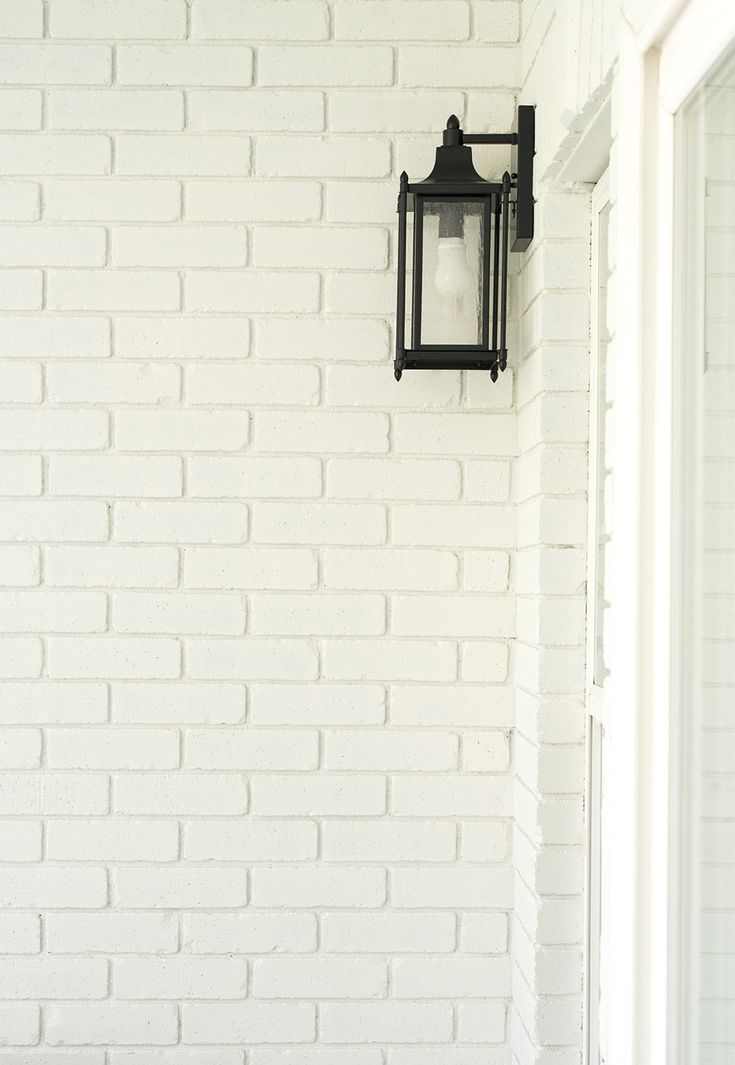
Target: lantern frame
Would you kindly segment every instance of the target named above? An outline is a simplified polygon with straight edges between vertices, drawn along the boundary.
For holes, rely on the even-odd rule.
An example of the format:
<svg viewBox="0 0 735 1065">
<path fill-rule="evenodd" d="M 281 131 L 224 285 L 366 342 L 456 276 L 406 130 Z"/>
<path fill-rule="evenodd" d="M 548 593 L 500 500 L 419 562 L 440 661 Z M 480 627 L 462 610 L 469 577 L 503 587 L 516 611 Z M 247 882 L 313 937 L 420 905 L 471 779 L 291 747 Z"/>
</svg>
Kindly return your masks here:
<svg viewBox="0 0 735 1065">
<path fill-rule="evenodd" d="M 443 144 L 437 148 L 434 169 L 424 181 L 411 183 L 405 171 L 401 174 L 398 201 L 397 296 L 396 346 L 394 369 L 396 380 L 400 380 L 404 369 L 460 369 L 489 371 L 493 382 L 507 366 L 508 253 L 525 251 L 533 237 L 533 206 L 534 107 L 519 106 L 516 132 L 505 134 L 464 134 L 455 115 L 450 116 L 443 137 Z M 424 251 L 423 240 L 427 205 L 440 203 L 450 205 L 469 204 L 481 207 L 483 260 L 481 264 L 481 289 L 479 295 L 479 343 L 423 343 L 421 339 L 425 301 L 423 278 Z M 470 144 L 509 144 L 513 149 L 513 173 L 506 171 L 500 181 L 487 181 L 474 169 Z M 411 320 L 411 345 L 406 348 L 407 286 L 407 224 L 410 211 L 414 213 L 412 249 Z M 512 247 L 510 242 L 511 220 L 515 229 Z"/>
</svg>

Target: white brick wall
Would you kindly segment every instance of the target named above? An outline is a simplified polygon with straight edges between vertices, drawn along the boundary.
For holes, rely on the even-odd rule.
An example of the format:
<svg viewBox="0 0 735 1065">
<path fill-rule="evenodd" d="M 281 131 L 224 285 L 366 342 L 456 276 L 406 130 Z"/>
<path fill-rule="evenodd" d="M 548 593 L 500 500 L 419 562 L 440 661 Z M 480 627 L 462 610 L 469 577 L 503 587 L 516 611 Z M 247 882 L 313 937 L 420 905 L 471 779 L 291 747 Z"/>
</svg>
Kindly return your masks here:
<svg viewBox="0 0 735 1065">
<path fill-rule="evenodd" d="M 407 375 L 398 387 L 391 374 L 395 198 L 398 173 L 408 158 L 419 177 L 430 169 L 438 133 L 452 110 L 484 129 L 510 123 L 520 76 L 517 3 L 492 0 L 0 0 L 0 664 L 0 951 L 0 1065 L 245 1065 L 291 1065 L 509 1065 L 513 696 L 508 682 L 516 613 L 509 587 L 516 528 L 510 474 L 519 439 L 511 375 L 498 387 L 457 374 Z"/>
</svg>

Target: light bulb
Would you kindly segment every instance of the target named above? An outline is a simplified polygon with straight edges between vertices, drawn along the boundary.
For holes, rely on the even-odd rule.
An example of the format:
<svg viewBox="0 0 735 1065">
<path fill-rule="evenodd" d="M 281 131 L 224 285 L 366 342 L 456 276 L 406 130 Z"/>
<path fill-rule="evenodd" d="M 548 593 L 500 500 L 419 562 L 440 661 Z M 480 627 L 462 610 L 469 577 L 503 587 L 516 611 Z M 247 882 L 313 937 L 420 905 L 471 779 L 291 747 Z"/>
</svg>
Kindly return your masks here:
<svg viewBox="0 0 735 1065">
<path fill-rule="evenodd" d="M 468 263 L 465 242 L 461 237 L 447 237 L 438 239 L 438 259 L 434 280 L 437 291 L 444 297 L 460 300 L 472 287 L 473 279 Z"/>
</svg>

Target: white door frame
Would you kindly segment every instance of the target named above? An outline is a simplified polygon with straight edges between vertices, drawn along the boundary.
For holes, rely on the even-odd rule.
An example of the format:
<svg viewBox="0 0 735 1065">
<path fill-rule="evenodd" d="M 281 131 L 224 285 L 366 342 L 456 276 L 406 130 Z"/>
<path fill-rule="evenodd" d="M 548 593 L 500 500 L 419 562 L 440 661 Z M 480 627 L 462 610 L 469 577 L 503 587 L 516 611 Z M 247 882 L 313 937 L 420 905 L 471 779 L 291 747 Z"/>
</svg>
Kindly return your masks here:
<svg viewBox="0 0 735 1065">
<path fill-rule="evenodd" d="M 671 798 L 678 785 L 671 772 L 672 616 L 679 606 L 672 598 L 672 477 L 672 353 L 674 346 L 675 278 L 675 115 L 705 75 L 735 39 L 735 4 L 718 0 L 662 0 L 639 34 L 624 21 L 613 111 L 616 156 L 614 200 L 621 206 L 617 212 L 616 339 L 616 431 L 614 445 L 615 494 L 613 518 L 614 579 L 612 601 L 611 711 L 606 726 L 610 743 L 609 800 L 614 819 L 610 865 L 617 874 L 609 911 L 611 945 L 607 981 L 611 1065 L 680 1065 L 670 1025 L 671 1003 L 678 989 L 670 928 L 672 920 L 671 872 L 676 866 Z"/>
</svg>

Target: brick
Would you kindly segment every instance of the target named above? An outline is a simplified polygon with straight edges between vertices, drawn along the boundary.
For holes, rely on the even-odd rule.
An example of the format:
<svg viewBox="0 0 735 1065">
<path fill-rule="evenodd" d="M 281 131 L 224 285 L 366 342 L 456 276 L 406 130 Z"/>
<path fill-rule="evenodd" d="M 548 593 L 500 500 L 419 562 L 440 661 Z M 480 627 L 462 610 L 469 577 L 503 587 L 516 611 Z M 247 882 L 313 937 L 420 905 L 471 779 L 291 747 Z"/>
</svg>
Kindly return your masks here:
<svg viewBox="0 0 735 1065">
<path fill-rule="evenodd" d="M 57 270 L 49 271 L 47 285 L 49 307 L 56 310 L 83 309 L 115 311 L 166 310 L 179 310 L 181 301 L 179 277 L 173 271 L 129 270 L 108 270 L 102 271 L 80 270 L 73 271 Z"/>
<path fill-rule="evenodd" d="M 508 919 L 505 913 L 467 913 L 462 915 L 461 924 L 461 944 L 462 950 L 473 953 L 492 954 L 500 954 L 506 952 L 508 945 Z"/>
<path fill-rule="evenodd" d="M 390 273 L 334 273 L 326 275 L 325 290 L 325 307 L 330 314 L 354 313 L 380 315 L 392 315 L 394 311 L 395 297 L 395 279 Z M 381 323 L 362 322 L 362 326 L 369 325 L 377 326 Z"/>
<path fill-rule="evenodd" d="M 247 321 L 236 318 L 199 319 L 186 316 L 174 318 L 123 318 L 116 323 L 116 355 L 127 358 L 241 358 L 247 357 L 249 346 L 249 325 Z"/>
<path fill-rule="evenodd" d="M 0 860 L 12 862 L 36 862 L 41 860 L 42 854 L 42 826 L 40 822 L 33 822 L 14 820 L 0 822 Z M 2 740 L 0 740 L 0 759 L 2 756 Z M 2 936 L 2 927 L 0 923 L 0 939 Z M 3 997 L 16 997 L 11 994 Z"/>
<path fill-rule="evenodd" d="M 519 38 L 519 9 L 517 4 L 508 0 L 475 0 L 475 35 L 478 39 L 494 43 L 509 42 L 516 42 Z"/>
<path fill-rule="evenodd" d="M 79 909 L 103 907 L 107 904 L 107 878 L 105 869 L 89 866 L 75 868 L 55 865 L 51 867 L 24 868 L 7 866 L 0 881 L 0 904 L 5 907 L 16 908 L 51 909 L 64 908 Z"/>
<path fill-rule="evenodd" d="M 255 998 L 301 998 L 306 996 L 320 998 L 378 998 L 386 996 L 388 980 L 387 966 L 384 960 L 361 958 L 269 958 L 256 960 L 253 969 L 253 994 Z"/>
<path fill-rule="evenodd" d="M 475 641 L 462 644 L 460 650 L 460 678 L 465 681 L 476 681 L 486 683 L 499 683 L 505 681 L 508 675 L 508 646 L 507 642 L 491 641 Z"/>
<path fill-rule="evenodd" d="M 74 861 L 172 861 L 178 857 L 178 831 L 176 823 L 159 821 L 137 821 L 130 819 L 123 822 L 106 819 L 82 822 L 78 820 L 50 822 L 47 828 L 47 858 Z"/>
<path fill-rule="evenodd" d="M 104 998 L 108 993 L 108 964 L 99 958 L 73 958 L 35 957 L 31 958 L 15 958 L 5 963 L 0 971 L 0 993 L 3 998 L 38 998 L 49 999 L 68 998 L 89 999 Z"/>
<path fill-rule="evenodd" d="M 475 958 L 454 957 L 397 959 L 393 972 L 393 987 L 396 998 L 420 999 L 425 998 L 437 998 L 508 997 L 511 991 L 511 974 L 510 957 L 497 958 Z"/>
<path fill-rule="evenodd" d="M 380 635 L 385 632 L 385 599 L 378 595 L 328 595 L 323 592 L 317 595 L 254 595 L 251 600 L 251 631 L 256 634 L 277 635 Z"/>
<path fill-rule="evenodd" d="M 109 782 L 107 777 L 102 775 L 65 773 L 61 774 L 43 773 L 5 774 L 0 780 L 0 812 L 10 814 L 87 815 L 106 814 L 109 808 Z"/>
<path fill-rule="evenodd" d="M 178 220 L 181 212 L 181 192 L 179 183 L 162 179 L 142 180 L 122 180 L 113 178 L 84 180 L 67 178 L 47 180 L 44 185 L 44 217 L 51 220 L 163 222 Z"/>
<path fill-rule="evenodd" d="M 0 455 L 0 494 L 4 496 L 39 496 L 42 491 L 42 469 L 40 456 L 30 455 Z"/>
<path fill-rule="evenodd" d="M 182 491 L 182 472 L 180 459 L 174 458 L 111 455 L 53 456 L 49 465 L 49 490 L 52 495 L 120 497 L 179 496 Z"/>
<path fill-rule="evenodd" d="M 507 47 L 478 46 L 473 47 L 451 46 L 438 47 L 407 46 L 400 51 L 398 79 L 400 85 L 439 88 L 451 86 L 465 88 L 516 88 L 521 82 L 519 49 Z"/>
<path fill-rule="evenodd" d="M 181 130 L 184 125 L 184 101 L 181 93 L 172 91 L 151 91 L 110 89 L 99 91 L 87 90 L 52 90 L 48 97 L 48 125 L 50 129 L 71 130 L 131 130 L 135 131 L 156 130 Z"/>
<path fill-rule="evenodd" d="M 317 586 L 317 563 L 315 553 L 309 549 L 291 548 L 247 548 L 187 548 L 184 552 L 184 585 L 194 588 L 216 588 L 311 589 Z"/>
<path fill-rule="evenodd" d="M 324 106 L 322 94 L 317 92 L 252 90 L 245 91 L 191 91 L 188 97 L 189 128 L 199 131 L 242 130 L 246 132 L 265 131 L 273 132 L 322 131 L 324 127 Z"/>
<path fill-rule="evenodd" d="M 0 68 L 3 72 L 3 83 L 8 84 L 75 84 L 84 85 L 109 84 L 111 79 L 112 51 L 110 47 L 99 45 L 70 45 L 54 43 L 40 43 L 24 44 L 14 43 L 0 46 Z"/>
<path fill-rule="evenodd" d="M 345 137 L 261 136 L 258 140 L 256 173 L 263 177 L 378 178 L 388 177 L 390 171 L 390 150 L 388 141 L 373 137 Z M 364 54 L 366 49 L 358 49 Z"/>
<path fill-rule="evenodd" d="M 397 448 L 402 452 L 425 452 L 429 446 L 434 453 L 469 455 L 474 453 L 484 455 L 488 453 L 513 455 L 517 453 L 516 420 L 513 414 L 411 414 L 397 414 L 395 418 Z M 463 427 L 460 432 L 460 421 Z"/>
<path fill-rule="evenodd" d="M 163 999 L 168 998 L 179 999 L 240 998 L 247 992 L 247 963 L 237 959 L 181 958 L 120 958 L 115 962 L 113 979 L 116 995 L 122 999 Z"/>
<path fill-rule="evenodd" d="M 386 106 L 386 91 L 332 92 L 329 97 L 329 129 L 336 132 L 419 132 L 436 133 L 442 115 L 454 113 L 462 117 L 464 110 L 464 94 L 460 92 L 432 92 L 390 91 L 389 106 Z M 422 27 L 431 27 L 431 23 L 423 18 L 415 20 L 416 31 L 420 32 Z M 391 19 L 384 19 L 385 32 L 391 32 Z M 378 7 L 374 0 L 368 0 L 368 6 Z M 400 0 L 400 8 L 406 8 L 406 0 Z M 365 6 L 365 0 L 359 0 L 360 9 Z M 391 209 L 395 215 L 395 203 L 391 203 Z"/>
<path fill-rule="evenodd" d="M 506 551 L 468 551 L 464 553 L 463 587 L 467 590 L 473 592 L 504 592 L 508 590 L 509 576 L 509 556 Z"/>
<path fill-rule="evenodd" d="M 294 345 L 294 336 L 292 323 L 275 319 L 258 323 L 256 329 L 256 355 L 267 359 L 298 358 L 321 360 L 357 357 L 374 360 L 382 360 L 388 355 L 388 335 L 385 323 L 368 320 L 330 318 L 323 320 L 302 319 L 299 324 L 298 345 Z"/>
<path fill-rule="evenodd" d="M 258 80 L 261 85 L 286 86 L 300 85 L 320 87 L 324 85 L 345 86 L 371 86 L 390 85 L 393 79 L 393 59 L 391 49 L 384 47 L 363 47 L 310 45 L 306 47 L 283 47 L 266 45 L 259 48 L 258 59 Z"/>
<path fill-rule="evenodd" d="M 0 310 L 40 310 L 42 303 L 42 275 L 40 271 L 34 270 L 14 270 L 0 275 Z M 9 367 L 5 371 L 4 376 L 17 375 L 22 369 Z M 3 394 L 8 396 L 8 403 L 15 400 L 12 387 L 8 391 L 3 390 Z M 35 394 L 27 401 L 34 402 L 40 402 L 40 395 Z M 15 401 L 25 401 L 21 397 Z"/>
<path fill-rule="evenodd" d="M 443 42 L 466 39 L 469 35 L 469 11 L 466 4 L 439 0 L 378 0 L 338 0 L 335 6 L 335 35 L 336 39 L 371 40 L 435 40 Z"/>
<path fill-rule="evenodd" d="M 113 598 L 112 627 L 117 632 L 144 633 L 201 634 L 212 635 L 218 633 L 236 635 L 242 633 L 245 627 L 245 607 L 239 596 L 220 594 L 150 593 L 117 593 Z"/>
<path fill-rule="evenodd" d="M 114 721 L 122 723 L 209 724 L 221 724 L 241 722 L 245 713 L 245 688 L 236 684 L 197 684 L 180 682 L 173 686 L 166 684 L 128 683 L 113 687 L 112 706 L 112 716 Z"/>
<path fill-rule="evenodd" d="M 509 866 L 500 867 L 494 866 L 469 868 L 455 865 L 441 867 L 404 867 L 393 870 L 392 901 L 394 906 L 400 908 L 437 908 L 441 909 L 472 908 L 510 908 L 513 900 L 513 871 Z"/>
<path fill-rule="evenodd" d="M 250 179 L 246 182 L 238 181 L 186 181 L 185 186 L 186 218 L 193 221 L 305 222 L 318 220 L 321 209 L 321 190 L 318 182 L 274 181 L 261 181 Z"/>
<path fill-rule="evenodd" d="M 70 362 L 62 365 L 50 364 L 46 370 L 47 393 L 49 401 L 55 403 L 96 403 L 157 404 L 167 401 L 177 401 L 180 395 L 180 375 L 177 367 L 152 363 Z"/>
<path fill-rule="evenodd" d="M 393 1003 L 342 1004 L 326 1004 L 322 1010 L 320 1031 L 322 1040 L 327 1043 L 446 1043 L 452 1040 L 453 1022 L 452 1008 L 448 1005 Z"/>
<path fill-rule="evenodd" d="M 298 365 L 273 366 L 260 363 L 260 365 L 195 365 L 188 368 L 186 379 L 187 399 L 190 404 L 247 405 L 252 403 L 281 405 L 290 404 L 305 406 L 316 404 L 319 400 L 320 375 L 317 367 Z"/>
<path fill-rule="evenodd" d="M 186 13 L 184 0 L 127 0 L 122 7 L 114 0 L 53 0 L 50 13 L 50 35 L 66 38 L 112 38 L 176 38 L 186 36 Z"/>
<path fill-rule="evenodd" d="M 156 85 L 206 86 L 223 85 L 236 87 L 250 85 L 252 80 L 252 52 L 250 48 L 233 45 L 208 46 L 187 44 L 183 46 L 171 45 L 157 45 L 120 45 L 117 50 L 117 78 L 120 84 L 141 85 L 151 84 Z"/>
<path fill-rule="evenodd" d="M 314 1005 L 305 1003 L 291 1004 L 246 1002 L 240 1003 L 187 1004 L 183 1008 L 183 1039 L 188 1043 L 196 1044 L 225 1043 L 261 1043 L 266 1042 L 291 1043 L 314 1042 L 316 1029 L 316 1009 Z"/>
<path fill-rule="evenodd" d="M 471 461 L 466 464 L 465 469 L 464 496 L 469 500 L 486 503 L 503 502 L 509 499 L 510 491 L 510 470 L 508 462 L 492 461 Z"/>
<path fill-rule="evenodd" d="M 122 175 L 160 176 L 244 176 L 250 172 L 250 143 L 247 137 L 183 134 L 155 135 L 157 134 L 123 134 L 117 138 L 116 159 L 117 172 Z"/>
<path fill-rule="evenodd" d="M 175 730 L 127 729 L 48 729 L 46 738 L 48 763 L 51 768 L 116 769 L 157 769 L 176 768 L 179 763 L 179 750 L 178 735 Z"/>
<path fill-rule="evenodd" d="M 431 641 L 391 640 L 384 638 L 380 640 L 324 640 L 323 659 L 324 677 L 334 680 L 407 680 L 428 681 L 454 680 L 456 676 L 456 646 L 448 641 Z"/>
<path fill-rule="evenodd" d="M 210 39 L 223 39 L 268 40 L 281 39 L 302 41 L 323 39 L 329 36 L 327 6 L 319 0 L 290 0 L 286 3 L 281 0 L 251 0 L 244 6 L 235 0 L 215 0 L 204 4 L 195 5 L 192 15 L 192 36 Z"/>
<path fill-rule="evenodd" d="M 38 219 L 40 214 L 40 189 L 38 185 L 30 182 L 14 182 L 0 181 L 0 218 L 4 221 L 34 221 Z"/>
<path fill-rule="evenodd" d="M 40 949 L 40 917 L 34 914 L 26 913 L 7 913 L 0 915 L 0 948 L 4 954 L 23 954 L 38 953 Z"/>
<path fill-rule="evenodd" d="M 106 626 L 107 602 L 103 592 L 57 592 L 44 590 L 0 592 L 0 631 L 16 632 L 102 632 Z"/>
<path fill-rule="evenodd" d="M 376 775 L 355 777 L 347 775 L 321 773 L 317 777 L 293 775 L 255 776 L 252 780 L 252 809 L 254 814 L 300 816 L 358 815 L 363 816 L 378 815 L 385 812 L 386 804 L 385 778 Z"/>
<path fill-rule="evenodd" d="M 40 766 L 41 758 L 41 735 L 38 730 L 28 729 L 0 729 L 0 768 L 7 769 L 17 769 L 36 768 Z"/>
<path fill-rule="evenodd" d="M 108 1003 L 97 1005 L 80 1005 L 67 1003 L 52 1007 L 47 1011 L 46 1040 L 50 1046 L 81 1045 L 98 1046 L 109 1046 L 117 1044 L 134 1045 L 172 1045 L 177 1039 L 178 1020 L 175 1006 L 166 1004 L 144 1004 Z"/>
<path fill-rule="evenodd" d="M 108 322 L 104 319 L 96 318 L 9 316 L 0 318 L 0 356 L 35 357 L 106 357 L 110 351 L 110 334 Z"/>
<path fill-rule="evenodd" d="M 188 869 L 178 866 L 137 868 L 133 866 L 120 866 L 113 872 L 113 898 L 119 907 L 134 909 L 166 908 L 177 909 L 186 908 L 237 907 L 247 904 L 247 875 L 244 870 L 233 868 Z"/>
<path fill-rule="evenodd" d="M 6 410 L 0 430 L 0 448 L 7 450 L 36 450 L 53 449 L 82 450 L 107 447 L 109 434 L 107 413 L 102 411 L 56 411 L 43 408 L 21 411 Z"/>
<path fill-rule="evenodd" d="M 97 227 L 45 226 L 39 225 L 31 228 L 7 226 L 3 228 L 3 240 L 0 249 L 0 266 L 58 266 L 104 266 L 106 251 L 106 239 L 104 229 Z"/>
<path fill-rule="evenodd" d="M 108 518 L 106 506 L 100 503 L 71 503 L 43 502 L 5 503 L 0 506 L 0 540 L 63 541 L 93 541 L 106 540 L 108 536 Z"/>
<path fill-rule="evenodd" d="M 392 789 L 392 812 L 404 816 L 426 815 L 431 816 L 471 816 L 480 809 L 486 817 L 512 817 L 512 789 L 510 780 L 505 777 L 439 776 L 432 777 L 428 776 L 394 777 Z"/>
<path fill-rule="evenodd" d="M 178 922 L 175 915 L 162 913 L 129 913 L 102 912 L 85 914 L 51 913 L 45 918 L 46 934 L 46 948 L 49 953 L 101 953 L 105 954 L 126 953 L 166 953 L 176 951 L 178 946 Z"/>
<path fill-rule="evenodd" d="M 515 633 L 515 600 L 509 596 L 484 596 L 474 595 L 470 597 L 423 596 L 421 600 L 421 611 L 417 610 L 417 600 L 412 596 L 393 596 L 391 604 L 391 631 L 398 635 L 463 636 L 495 636 L 512 637 Z"/>
<path fill-rule="evenodd" d="M 310 952 L 316 949 L 317 939 L 316 915 L 308 913 L 284 913 L 263 911 L 246 913 L 190 914 L 184 916 L 184 948 L 193 953 L 215 954 L 222 953 L 264 954 Z"/>
<path fill-rule="evenodd" d="M 414 591 L 427 590 L 450 590 L 456 588 L 458 565 L 457 555 L 448 551 L 355 548 L 351 549 L 328 549 L 323 552 L 324 582 L 326 587 L 350 590 L 360 588 L 369 588 L 377 590 L 402 589 Z M 345 488 L 347 484 L 348 464 L 345 469 Z"/>
<path fill-rule="evenodd" d="M 0 36 L 4 38 L 28 38 L 39 37 L 43 35 L 43 10 L 41 0 L 5 0 L 0 11 Z"/>
<path fill-rule="evenodd" d="M 385 541 L 385 513 L 383 508 L 377 505 L 270 503 L 266 502 L 254 505 L 253 524 L 253 538 L 256 543 L 280 544 L 379 544 Z M 374 430 L 375 423 L 369 423 Z"/>
<path fill-rule="evenodd" d="M 173 503 L 121 503 L 116 506 L 114 521 L 115 537 L 119 541 L 163 543 L 175 542 L 186 543 L 240 543 L 247 537 L 247 507 L 239 503 L 215 503 L 182 501 Z M 2 529 L 2 513 L 0 509 L 0 532 Z"/>
<path fill-rule="evenodd" d="M 323 950 L 345 953 L 357 952 L 400 953 L 446 952 L 454 950 L 455 941 L 454 916 L 449 914 L 403 913 L 325 913 L 322 917 Z"/>
<path fill-rule="evenodd" d="M 400 545 L 414 544 L 424 546 L 467 547 L 486 547 L 490 534 L 497 548 L 516 546 L 516 514 L 511 506 L 407 504 L 393 507 L 392 532 L 393 542 Z"/>
<path fill-rule="evenodd" d="M 313 822 L 290 819 L 285 821 L 248 822 L 194 821 L 186 827 L 184 842 L 184 856 L 187 860 L 244 861 L 314 861 L 317 857 L 317 827 Z"/>
<path fill-rule="evenodd" d="M 41 128 L 42 122 L 42 96 L 37 90 L 29 89 L 5 90 L 0 93 L 0 129 L 7 130 L 37 130 Z"/>
<path fill-rule="evenodd" d="M 247 258 L 247 242 L 245 229 L 218 227 L 187 227 L 179 225 L 175 228 L 151 226 L 128 226 L 113 231 L 112 252 L 113 263 L 122 267 L 152 266 L 177 268 L 184 267 L 228 267 L 245 265 Z"/>
<path fill-rule="evenodd" d="M 317 310 L 319 302 L 319 281 L 317 273 L 258 272 L 226 273 L 203 271 L 188 274 L 185 284 L 185 305 L 187 310 L 204 311 L 258 313 L 309 313 Z"/>
<path fill-rule="evenodd" d="M 317 653 L 311 644 L 305 640 L 274 640 L 249 638 L 242 640 L 201 640 L 191 643 L 187 656 L 188 675 L 196 679 L 283 680 L 306 680 L 315 679 L 317 674 Z"/>
<path fill-rule="evenodd" d="M 9 1004 L 0 1007 L 0 1029 L 3 1034 L 3 1041 L 5 1045 L 28 1046 L 38 1043 L 40 1035 L 40 1010 L 38 1006 L 33 1004 Z"/>
<path fill-rule="evenodd" d="M 336 227 L 298 228 L 282 226 L 274 227 L 262 225 L 255 230 L 253 242 L 253 264 L 257 267 L 271 268 L 276 267 L 325 269 L 383 269 L 387 266 L 388 248 L 387 233 L 379 229 Z"/>
<path fill-rule="evenodd" d="M 114 546 L 94 547 L 58 546 L 47 548 L 45 564 L 45 583 L 49 585 L 72 587 L 81 586 L 106 588 L 111 587 L 171 587 L 176 585 L 178 578 L 178 553 L 174 547 L 134 547 Z"/>
<path fill-rule="evenodd" d="M 48 669 L 50 677 L 139 679 L 143 678 L 158 679 L 175 678 L 180 675 L 181 652 L 178 640 L 166 638 L 152 638 L 114 637 L 109 635 L 105 637 L 51 637 L 48 642 Z"/>
<path fill-rule="evenodd" d="M 120 774 L 115 779 L 115 812 L 127 815 L 159 815 L 172 816 L 190 814 L 196 816 L 223 814 L 231 815 L 244 813 L 247 808 L 247 793 L 242 777 L 223 774 L 202 774 L 183 772 L 164 774 Z"/>
<path fill-rule="evenodd" d="M 25 177 L 29 175 L 103 175 L 111 173 L 111 145 L 108 137 L 82 134 L 39 134 L 31 138 L 21 134 L 5 133 L 0 135 L 0 173 Z M 3 49 L 0 45 L 0 62 L 2 62 Z"/>
<path fill-rule="evenodd" d="M 255 444 L 260 450 L 281 451 L 291 450 L 294 440 L 298 440 L 300 450 L 322 452 L 326 450 L 332 451 L 385 452 L 388 448 L 388 420 L 386 415 L 381 413 L 356 413 L 346 417 L 342 414 L 329 412 L 309 413 L 280 412 L 276 413 L 262 412 L 255 415 Z"/>
<path fill-rule="evenodd" d="M 325 823 L 323 827 L 323 857 L 328 860 L 349 861 L 375 860 L 388 862 L 417 861 L 453 861 L 456 855 L 456 831 L 454 826 L 448 823 L 423 821 L 397 822 L 383 821 L 338 821 Z M 335 946 L 331 949 L 349 949 Z"/>
<path fill-rule="evenodd" d="M 260 730 L 220 729 L 214 733 L 210 730 L 187 730 L 185 749 L 185 765 L 201 769 L 284 770 L 316 769 L 319 761 L 318 734 L 314 732 Z"/>
<path fill-rule="evenodd" d="M 189 463 L 188 490 L 192 496 L 226 498 L 315 497 L 321 495 L 321 464 L 318 459 L 305 457 L 291 459 L 285 466 L 281 459 L 249 456 L 241 457 L 191 458 Z"/>
<path fill-rule="evenodd" d="M 251 686 L 250 721 L 256 724 L 347 725 L 383 724 L 385 719 L 385 697 L 383 689 L 377 685 L 341 685 L 337 684 L 301 685 L 256 685 Z"/>
<path fill-rule="evenodd" d="M 312 1047 L 300 1047 L 296 1050 L 274 1050 L 255 1048 L 251 1051 L 251 1059 L 254 1065 L 381 1065 L 382 1056 L 380 1049 L 368 1047 L 331 1048 L 321 1045 Z"/>
<path fill-rule="evenodd" d="M 42 646 L 40 640 L 34 637 L 25 638 L 0 638 L 0 677 L 16 678 L 37 677 L 41 674 L 42 654 Z"/>
<path fill-rule="evenodd" d="M 428 375 L 414 374 L 407 375 L 406 388 L 401 388 L 396 395 L 395 383 L 390 374 L 386 374 L 384 366 L 343 366 L 330 366 L 327 375 L 327 400 L 330 405 L 341 406 L 360 406 L 385 408 L 416 407 L 422 408 L 456 406 L 459 400 L 460 378 L 457 373 L 443 372 Z"/>
<path fill-rule="evenodd" d="M 38 548 L 32 545 L 5 545 L 0 548 L 0 584 L 7 586 L 31 586 L 38 585 L 40 581 L 40 564 Z"/>
<path fill-rule="evenodd" d="M 119 447 L 130 450 L 231 450 L 244 447 L 248 439 L 248 419 L 241 414 L 233 412 L 167 411 L 150 411 L 137 410 L 118 412 L 115 417 L 116 429 L 116 442 Z"/>
<path fill-rule="evenodd" d="M 357 866 L 336 868 L 280 865 L 272 867 L 258 866 L 252 870 L 253 902 L 254 906 L 283 907 L 306 907 L 373 908 L 382 906 L 386 898 L 385 872 L 372 866 Z"/>
<path fill-rule="evenodd" d="M 379 732 L 354 730 L 349 732 L 341 731 L 326 734 L 325 741 L 324 765 L 326 769 L 341 770 L 443 770 L 456 768 L 458 759 L 456 737 L 438 734 L 434 735 L 403 731 L 397 732 L 386 730 Z"/>
<path fill-rule="evenodd" d="M 330 181 L 326 185 L 325 218 L 331 222 L 371 223 L 391 226 L 394 222 L 395 212 L 395 187 L 393 182 L 372 180 L 364 182 L 352 181 L 348 182 Z M 377 280 L 390 281 L 393 298 L 395 295 L 395 277 L 391 274 L 368 275 L 368 277 L 374 276 Z M 358 307 L 362 313 L 376 313 L 370 305 Z M 419 383 L 422 379 L 412 375 L 412 379 Z M 426 387 L 425 394 L 430 395 L 432 390 Z M 359 126 L 361 121 L 355 120 L 354 125 Z M 395 398 L 398 391 L 394 389 L 392 393 Z M 338 308 L 344 310 L 350 308 Z"/>
</svg>

